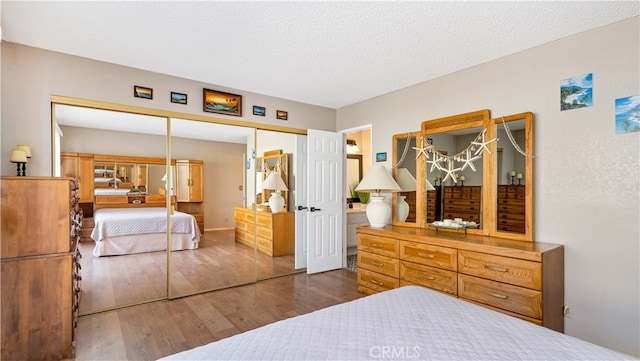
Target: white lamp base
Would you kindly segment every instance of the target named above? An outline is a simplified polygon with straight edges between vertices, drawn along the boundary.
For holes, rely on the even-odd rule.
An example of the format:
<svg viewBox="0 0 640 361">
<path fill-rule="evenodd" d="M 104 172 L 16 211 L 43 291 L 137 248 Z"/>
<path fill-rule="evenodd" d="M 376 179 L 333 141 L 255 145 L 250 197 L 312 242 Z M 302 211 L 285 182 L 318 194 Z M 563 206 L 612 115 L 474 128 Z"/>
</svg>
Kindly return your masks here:
<svg viewBox="0 0 640 361">
<path fill-rule="evenodd" d="M 284 199 L 279 193 L 279 191 L 274 191 L 271 195 L 269 199 L 269 206 L 273 214 L 274 213 L 279 213 L 284 207 Z"/>
<path fill-rule="evenodd" d="M 371 227 L 376 228 L 382 228 L 386 226 L 389 219 L 391 213 L 391 209 L 389 205 L 385 202 L 385 196 L 370 196 L 368 204 L 366 208 L 366 212 L 367 218 Z"/>
<path fill-rule="evenodd" d="M 406 221 L 407 218 L 409 213 L 409 206 L 405 199 L 406 199 L 406 196 L 398 196 L 396 217 L 398 221 L 402 222 Z"/>
</svg>

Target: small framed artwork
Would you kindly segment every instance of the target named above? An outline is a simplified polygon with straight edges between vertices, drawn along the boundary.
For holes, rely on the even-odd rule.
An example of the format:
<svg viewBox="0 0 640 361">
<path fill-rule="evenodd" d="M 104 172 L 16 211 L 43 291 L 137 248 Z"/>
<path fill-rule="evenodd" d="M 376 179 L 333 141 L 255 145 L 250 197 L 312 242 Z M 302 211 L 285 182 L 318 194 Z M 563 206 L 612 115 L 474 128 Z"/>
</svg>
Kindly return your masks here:
<svg viewBox="0 0 640 361">
<path fill-rule="evenodd" d="M 276 118 L 282 120 L 288 120 L 288 113 L 287 111 L 277 110 L 276 113 Z"/>
<path fill-rule="evenodd" d="M 203 111 L 207 112 L 238 116 L 242 116 L 242 96 L 240 95 L 223 92 L 209 89 L 203 89 Z"/>
<path fill-rule="evenodd" d="M 151 88 L 134 85 L 134 97 L 137 97 L 147 99 L 153 99 L 153 89 Z"/>
<path fill-rule="evenodd" d="M 261 116 L 265 116 L 266 115 L 266 111 L 265 107 L 258 106 L 254 105 L 253 108 L 253 115 Z"/>
<path fill-rule="evenodd" d="M 387 153 L 385 152 L 379 152 L 381 153 L 376 153 L 376 162 L 385 162 L 387 159 Z"/>
<path fill-rule="evenodd" d="M 171 102 L 174 103 L 183 104 L 187 104 L 187 94 L 179 93 L 175 92 L 171 92 Z"/>
</svg>

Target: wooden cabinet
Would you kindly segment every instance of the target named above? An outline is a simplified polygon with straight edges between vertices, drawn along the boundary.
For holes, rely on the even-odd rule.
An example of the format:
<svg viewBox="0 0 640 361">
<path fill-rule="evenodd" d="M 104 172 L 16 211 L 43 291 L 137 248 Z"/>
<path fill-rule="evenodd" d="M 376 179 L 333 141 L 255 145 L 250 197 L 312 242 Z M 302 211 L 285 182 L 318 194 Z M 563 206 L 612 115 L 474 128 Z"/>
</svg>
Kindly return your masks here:
<svg viewBox="0 0 640 361">
<path fill-rule="evenodd" d="M 564 316 L 562 311 L 564 300 L 564 249 L 562 245 L 534 242 L 526 242 L 476 235 L 441 235 L 432 230 L 417 228 L 389 227 L 377 229 L 364 226 L 358 229 L 358 291 L 369 294 L 409 284 L 428 287 L 561 332 L 564 330 Z"/>
<path fill-rule="evenodd" d="M 201 232 L 204 232 L 204 214 L 203 199 L 204 201 L 203 161 L 199 160 L 176 160 L 176 180 L 177 178 L 176 190 L 177 210 L 186 213 L 192 214 L 195 218 Z"/>
<path fill-rule="evenodd" d="M 443 189 L 443 219 L 451 219 L 460 218 L 464 221 L 481 223 L 480 217 L 482 208 L 481 202 L 482 196 L 482 186 L 444 186 Z"/>
<path fill-rule="evenodd" d="M 433 190 L 427 191 L 426 206 L 426 222 L 429 224 L 441 220 L 441 186 L 435 186 Z"/>
<path fill-rule="evenodd" d="M 294 212 L 286 212 L 272 213 L 269 211 L 256 211 L 242 207 L 236 207 L 234 211 L 235 215 L 235 241 L 253 248 L 255 241 L 258 252 L 274 257 L 294 254 L 295 250 L 295 216 Z"/>
<path fill-rule="evenodd" d="M 77 179 L 34 177 L 2 177 L 1 184 L 1 240 L 1 345 L 0 358 L 4 360 L 56 360 L 73 358 L 80 293 L 80 256 L 77 246 L 81 233 L 82 213 L 79 206 L 78 185 Z"/>
<path fill-rule="evenodd" d="M 94 199 L 94 159 L 93 154 L 62 152 L 61 155 L 61 163 L 62 177 L 76 178 L 79 183 L 79 203 L 91 203 Z"/>
<path fill-rule="evenodd" d="M 176 160 L 176 177 L 177 181 L 176 188 L 176 196 L 178 202 L 203 202 L 203 161 L 195 160 Z"/>
<path fill-rule="evenodd" d="M 498 185 L 497 217 L 496 224 L 497 230 L 521 233 L 525 232 L 525 185 Z"/>
</svg>

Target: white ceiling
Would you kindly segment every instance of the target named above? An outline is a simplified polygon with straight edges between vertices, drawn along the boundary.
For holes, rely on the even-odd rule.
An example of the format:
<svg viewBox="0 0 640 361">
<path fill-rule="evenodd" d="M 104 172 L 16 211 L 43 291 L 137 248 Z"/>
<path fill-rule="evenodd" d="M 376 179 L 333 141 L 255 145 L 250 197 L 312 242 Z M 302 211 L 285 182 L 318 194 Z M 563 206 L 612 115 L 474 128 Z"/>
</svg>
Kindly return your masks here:
<svg viewBox="0 0 640 361">
<path fill-rule="evenodd" d="M 262 94 L 336 109 L 464 69 L 581 32 L 639 15 L 639 1 L 552 1 L 535 2 L 423 1 L 363 1 L 347 2 L 283 1 L 162 1 L 158 2 L 136 1 L 37 2 L 4 0 L 0 3 L 2 15 L 2 40 L 195 80 L 243 91 Z"/>
</svg>

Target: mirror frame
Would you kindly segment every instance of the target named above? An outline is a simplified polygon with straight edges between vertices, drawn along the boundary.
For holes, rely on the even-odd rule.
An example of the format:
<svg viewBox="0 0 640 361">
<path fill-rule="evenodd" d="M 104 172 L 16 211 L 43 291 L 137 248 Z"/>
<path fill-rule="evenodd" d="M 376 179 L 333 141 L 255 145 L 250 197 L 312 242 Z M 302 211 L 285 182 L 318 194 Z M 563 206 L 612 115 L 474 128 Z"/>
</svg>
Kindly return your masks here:
<svg viewBox="0 0 640 361">
<path fill-rule="evenodd" d="M 415 222 L 398 221 L 396 217 L 397 211 L 397 192 L 392 193 L 392 224 L 397 226 L 414 227 L 420 228 L 425 226 L 426 203 L 424 197 L 420 196 L 420 192 L 419 185 L 424 183 L 425 163 L 423 154 L 416 158 L 415 155 L 419 155 L 419 151 L 414 149 L 413 152 L 410 152 L 406 155 L 413 154 L 416 163 L 415 167 L 416 171 L 416 199 L 415 210 L 416 218 Z M 414 132 L 403 133 L 394 135 L 392 139 L 392 175 L 395 181 L 397 176 L 396 171 L 396 164 L 398 153 L 398 148 L 397 146 L 398 140 L 415 137 L 417 147 L 422 134 L 419 130 Z"/>
<path fill-rule="evenodd" d="M 485 139 L 491 139 L 495 138 L 495 128 L 488 109 L 471 112 L 430 120 L 423 121 L 421 125 L 421 136 L 425 139 L 429 138 L 429 134 L 450 132 L 470 128 L 487 128 Z M 496 208 L 495 185 L 495 163 L 496 145 L 494 141 L 487 145 L 492 154 L 484 153 L 482 157 L 483 166 L 482 197 L 481 201 L 482 207 L 481 220 L 481 227 L 478 229 L 467 229 L 467 234 L 490 235 L 495 229 Z M 426 185 L 423 180 L 418 183 L 418 196 L 426 206 Z M 422 156 L 418 158 L 423 165 L 423 173 L 427 172 L 424 157 Z M 426 213 L 426 208 L 422 215 L 423 227 L 428 228 L 425 217 Z M 446 233 L 449 230 L 441 230 Z M 454 235 L 456 231 L 452 231 Z"/>
<path fill-rule="evenodd" d="M 492 226 L 493 231 L 491 235 L 498 237 L 511 239 L 529 242 L 533 242 L 534 198 L 533 196 L 534 192 L 534 174 L 533 176 L 534 168 L 533 156 L 525 156 L 525 173 L 524 177 L 525 187 L 525 233 L 519 233 L 509 232 L 497 230 L 497 208 L 495 210 L 496 223 Z M 506 123 L 514 121 L 525 120 L 525 141 L 524 148 L 522 144 L 518 144 L 527 155 L 534 155 L 533 143 L 534 145 L 533 124 L 534 117 L 532 112 L 526 112 L 493 119 L 492 122 L 497 133 L 498 125 L 502 124 L 503 118 Z M 493 178 L 496 180 L 493 189 L 495 193 L 494 198 L 494 203 L 497 207 L 497 178 Z M 495 176 L 496 169 L 491 173 Z"/>
</svg>

